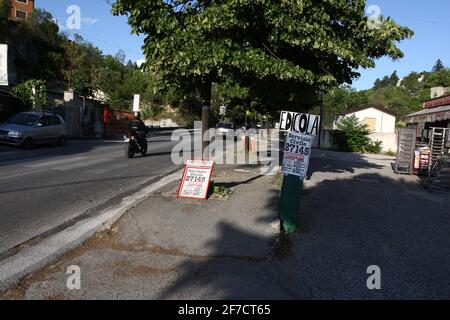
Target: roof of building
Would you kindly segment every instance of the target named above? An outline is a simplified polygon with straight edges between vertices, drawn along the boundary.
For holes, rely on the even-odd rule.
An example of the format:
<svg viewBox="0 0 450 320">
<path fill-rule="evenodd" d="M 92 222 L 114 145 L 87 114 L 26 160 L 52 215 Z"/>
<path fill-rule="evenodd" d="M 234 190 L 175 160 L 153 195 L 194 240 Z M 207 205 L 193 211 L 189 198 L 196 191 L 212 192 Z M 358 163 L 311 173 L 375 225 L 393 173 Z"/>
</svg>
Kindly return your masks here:
<svg viewBox="0 0 450 320">
<path fill-rule="evenodd" d="M 438 97 L 424 102 L 424 108 L 430 109 L 442 106 L 445 106 L 450 104 L 450 95 L 443 95 L 445 96 Z"/>
<path fill-rule="evenodd" d="M 370 109 L 372 108 L 380 111 L 398 118 L 398 114 L 391 110 L 385 107 L 369 105 L 367 105 L 356 109 L 355 109 L 342 113 L 343 116 L 351 114 L 368 109 Z"/>
<path fill-rule="evenodd" d="M 429 109 L 424 109 L 406 116 L 404 118 L 407 123 L 432 122 L 441 121 L 450 119 L 450 105 L 441 106 Z"/>
</svg>

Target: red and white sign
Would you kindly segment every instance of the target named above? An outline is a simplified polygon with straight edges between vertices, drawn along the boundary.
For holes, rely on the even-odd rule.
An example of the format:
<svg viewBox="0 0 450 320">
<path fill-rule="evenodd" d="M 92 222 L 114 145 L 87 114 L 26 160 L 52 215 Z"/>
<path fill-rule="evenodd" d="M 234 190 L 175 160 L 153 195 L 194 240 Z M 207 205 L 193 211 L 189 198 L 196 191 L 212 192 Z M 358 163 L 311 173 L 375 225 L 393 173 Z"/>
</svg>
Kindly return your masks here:
<svg viewBox="0 0 450 320">
<path fill-rule="evenodd" d="M 314 136 L 310 135 L 302 134 L 294 132 L 289 132 L 287 135 L 284 152 L 283 165 L 283 171 L 285 175 L 291 175 L 298 176 L 303 179 L 306 178 L 307 174 Z"/>
<path fill-rule="evenodd" d="M 210 182 L 214 165 L 214 160 L 188 160 L 185 165 L 183 176 L 179 187 L 177 197 L 180 198 L 184 198 L 206 200 L 207 198 Z"/>
</svg>

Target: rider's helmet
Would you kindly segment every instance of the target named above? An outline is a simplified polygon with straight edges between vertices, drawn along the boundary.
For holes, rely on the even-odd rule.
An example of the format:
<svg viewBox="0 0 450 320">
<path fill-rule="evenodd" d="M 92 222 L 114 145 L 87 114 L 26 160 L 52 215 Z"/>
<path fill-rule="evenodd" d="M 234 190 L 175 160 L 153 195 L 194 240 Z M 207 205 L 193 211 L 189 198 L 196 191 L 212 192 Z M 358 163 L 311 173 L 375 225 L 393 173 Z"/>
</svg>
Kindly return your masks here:
<svg viewBox="0 0 450 320">
<path fill-rule="evenodd" d="M 134 112 L 135 119 L 140 120 L 141 119 L 141 115 L 140 112 Z"/>
</svg>

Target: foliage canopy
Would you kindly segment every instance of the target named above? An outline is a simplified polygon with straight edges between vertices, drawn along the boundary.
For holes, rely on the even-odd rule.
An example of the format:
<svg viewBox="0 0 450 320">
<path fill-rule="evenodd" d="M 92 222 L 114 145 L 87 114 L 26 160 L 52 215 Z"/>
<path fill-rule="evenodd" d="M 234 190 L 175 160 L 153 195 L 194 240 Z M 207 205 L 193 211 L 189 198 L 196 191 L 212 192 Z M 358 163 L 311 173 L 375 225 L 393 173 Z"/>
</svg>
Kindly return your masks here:
<svg viewBox="0 0 450 320">
<path fill-rule="evenodd" d="M 175 87 L 180 90 L 199 89 L 204 92 L 210 90 L 211 83 L 229 80 L 248 91 L 248 98 L 257 103 L 260 109 L 277 110 L 282 106 L 296 108 L 313 103 L 319 92 L 343 83 L 350 83 L 358 74 L 355 69 L 373 67 L 377 58 L 388 56 L 396 60 L 404 56 L 395 43 L 411 36 L 412 31 L 397 24 L 392 19 L 383 19 L 379 28 L 370 28 L 365 12 L 366 0 L 313 0 L 297 1 L 263 0 L 230 0 L 226 1 L 198 0 L 117 0 L 113 5 L 113 13 L 126 15 L 134 32 L 146 35 L 144 50 L 147 57 L 147 67 L 161 76 L 162 87 Z"/>
</svg>

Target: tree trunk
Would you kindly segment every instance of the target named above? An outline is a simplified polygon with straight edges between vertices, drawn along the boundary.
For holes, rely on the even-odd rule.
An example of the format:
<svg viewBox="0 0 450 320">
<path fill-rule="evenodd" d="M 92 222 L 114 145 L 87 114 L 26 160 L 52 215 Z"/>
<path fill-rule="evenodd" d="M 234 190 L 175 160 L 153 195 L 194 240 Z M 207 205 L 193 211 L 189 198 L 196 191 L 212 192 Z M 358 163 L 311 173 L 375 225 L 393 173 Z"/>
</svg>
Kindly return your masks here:
<svg viewBox="0 0 450 320">
<path fill-rule="evenodd" d="M 323 115 L 324 117 L 323 103 L 321 103 L 320 108 L 320 117 L 319 130 L 319 134 L 317 140 L 318 138 L 318 149 L 321 149 L 321 139 L 323 126 Z"/>
<path fill-rule="evenodd" d="M 202 155 L 203 157 L 204 153 L 205 150 L 209 144 L 209 140 L 205 140 L 205 132 L 209 130 L 210 128 L 210 115 L 211 99 L 212 81 L 208 80 L 209 81 L 205 81 L 205 85 L 203 86 L 201 94 L 202 98 L 202 151 Z"/>
</svg>

